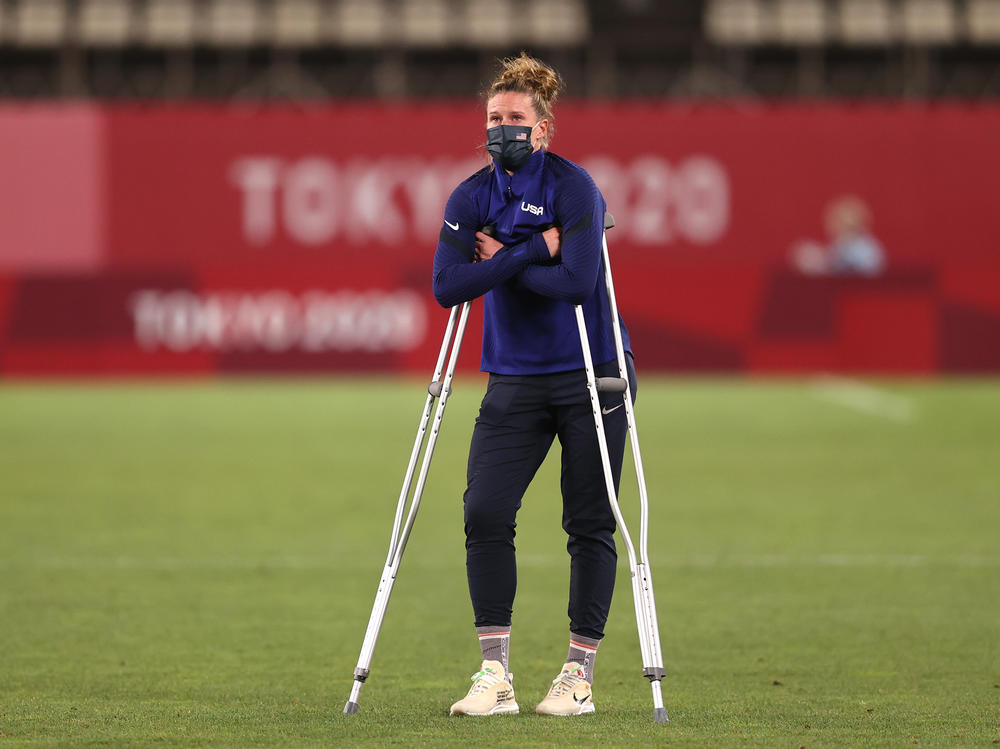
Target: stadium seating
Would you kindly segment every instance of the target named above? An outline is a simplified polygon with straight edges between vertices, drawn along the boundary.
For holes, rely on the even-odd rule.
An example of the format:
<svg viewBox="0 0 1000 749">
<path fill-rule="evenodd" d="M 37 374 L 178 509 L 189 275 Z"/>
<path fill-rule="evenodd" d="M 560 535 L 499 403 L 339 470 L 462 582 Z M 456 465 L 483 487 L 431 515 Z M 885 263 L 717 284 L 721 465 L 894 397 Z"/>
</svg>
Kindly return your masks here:
<svg viewBox="0 0 1000 749">
<path fill-rule="evenodd" d="M 818 45 L 828 41 L 827 8 L 823 0 L 778 0 L 775 9 L 775 28 L 777 37 L 782 43 L 798 45 Z"/>
<path fill-rule="evenodd" d="M 846 44 L 855 45 L 882 46 L 897 41 L 897 20 L 894 6 L 887 0 L 840 0 L 837 9 L 839 39 Z"/>
<path fill-rule="evenodd" d="M 195 19 L 195 8 L 193 0 L 148 0 L 145 13 L 137 34 L 139 43 L 152 46 L 173 47 L 190 45 L 194 42 Z"/>
<path fill-rule="evenodd" d="M 77 21 L 77 36 L 80 44 L 99 46 L 120 46 L 131 41 L 131 14 L 128 0 L 83 0 L 79 7 L 79 15 Z"/>
<path fill-rule="evenodd" d="M 204 41 L 211 45 L 223 47 L 242 47 L 251 46 L 264 40 L 260 8 L 255 0 L 207 0 L 204 21 Z"/>
<path fill-rule="evenodd" d="M 969 40 L 975 44 L 992 45 L 1000 45 L 1000 0 L 968 0 L 966 7 L 965 23 Z"/>
<path fill-rule="evenodd" d="M 839 43 L 855 46 L 882 46 L 900 42 L 915 45 L 947 45 L 965 41 L 981 44 L 996 44 L 1000 39 L 1000 0 L 708 0 L 705 5 L 705 36 L 719 45 L 758 45 L 781 44 L 808 45 Z"/>
<path fill-rule="evenodd" d="M 281 47 L 313 47 L 325 39 L 323 34 L 324 24 L 323 9 L 318 0 L 289 0 L 275 6 L 273 37 L 275 45 Z"/>
<path fill-rule="evenodd" d="M 390 21 L 387 17 L 388 9 L 384 0 L 342 0 L 332 7 L 334 40 L 342 45 L 349 47 L 358 46 L 377 46 L 389 42 Z"/>
<path fill-rule="evenodd" d="M 598 12 L 584 0 L 0 0 L 0 44 L 34 48 L 57 47 L 69 41 L 84 46 L 171 46 L 197 44 L 227 48 L 253 46 L 312 48 L 325 43 L 351 48 L 393 45 L 417 49 L 484 46 L 539 45 L 547 48 L 580 47 L 605 31 L 590 20 Z M 899 42 L 928 45 L 967 43 L 987 45 L 1000 43 L 1000 0 L 702 0 L 702 28 L 689 31 L 722 45 L 884 45 Z M 630 6 L 651 8 L 657 4 L 632 0 L 603 0 L 626 9 L 609 11 L 624 16 Z M 664 38 L 677 31 L 663 28 Z M 661 11 L 647 10 L 652 20 Z"/>
<path fill-rule="evenodd" d="M 513 6 L 510 0 L 468 0 L 459 15 L 463 36 L 467 45 L 477 47 L 502 48 L 512 43 L 516 35 L 516 19 Z"/>
<path fill-rule="evenodd" d="M 25 47 L 41 47 L 61 45 L 67 37 L 68 25 L 67 8 L 62 0 L 20 0 L 10 10 L 12 31 L 10 39 L 16 44 Z"/>
<path fill-rule="evenodd" d="M 907 0 L 902 4 L 901 23 L 902 37 L 904 41 L 917 44 L 950 44 L 957 38 L 957 27 L 953 5 L 949 0 Z"/>
<path fill-rule="evenodd" d="M 165 45 L 202 44 L 226 49 L 241 46 L 314 46 L 322 42 L 352 47 L 397 44 L 414 48 L 442 47 L 455 43 L 482 43 L 490 46 L 537 43 L 552 46 L 579 45 L 589 38 L 588 12 L 584 0 L 489 0 L 221 0 L 0 0 L 0 44 L 53 48 L 69 41 L 85 46 Z"/>
<path fill-rule="evenodd" d="M 705 23 L 708 38 L 720 44 L 758 44 L 768 37 L 767 28 L 769 17 L 765 7 L 760 0 L 715 0 L 707 5 Z"/>
<path fill-rule="evenodd" d="M 896 82 L 909 75 L 909 61 L 934 55 L 934 66 L 952 66 L 933 85 L 954 85 L 957 95 L 1000 90 L 1000 0 L 691 0 L 682 4 L 655 0 L 0 0 L 0 48 L 11 73 L 0 80 L 0 96 L 31 94 L 80 96 L 98 90 L 88 82 L 94 70 L 119 68 L 120 93 L 103 87 L 101 95 L 131 95 L 137 84 L 126 81 L 134 70 L 144 90 L 170 77 L 168 67 L 177 63 L 194 71 L 186 78 L 200 83 L 199 95 L 228 97 L 234 87 L 213 88 L 213 65 L 256 79 L 269 75 L 269 65 L 302 66 L 300 79 L 313 81 L 305 95 L 438 96 L 474 89 L 492 58 L 525 49 L 557 61 L 581 87 L 573 95 L 660 95 L 681 92 L 712 96 L 837 93 L 902 93 Z M 403 79 L 387 87 L 372 83 L 384 79 L 379 70 Z M 862 84 L 839 89 L 832 82 L 849 79 Z M 171 87 L 169 95 L 183 95 L 181 88 Z M 100 66 L 89 64 L 94 55 L 100 56 Z"/>
<path fill-rule="evenodd" d="M 539 45 L 558 46 L 577 45 L 586 41 L 589 36 L 586 9 L 579 0 L 533 0 L 522 9 L 527 29 L 527 41 Z"/>
<path fill-rule="evenodd" d="M 451 22 L 452 16 L 447 0 L 404 0 L 399 9 L 399 21 L 398 25 L 399 39 L 402 43 L 418 47 L 430 47 L 446 45 L 451 39 Z"/>
</svg>

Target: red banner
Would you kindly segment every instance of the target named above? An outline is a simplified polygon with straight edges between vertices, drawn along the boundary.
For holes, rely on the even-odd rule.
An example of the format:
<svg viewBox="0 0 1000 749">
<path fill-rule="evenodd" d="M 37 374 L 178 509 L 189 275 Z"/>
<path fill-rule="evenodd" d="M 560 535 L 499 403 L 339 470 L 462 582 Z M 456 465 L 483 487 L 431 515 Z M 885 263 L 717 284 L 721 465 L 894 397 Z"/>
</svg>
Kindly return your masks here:
<svg viewBox="0 0 1000 749">
<path fill-rule="evenodd" d="M 0 374 L 256 371 L 426 370 L 432 366 L 446 316 L 429 297 L 430 269 L 445 200 L 456 184 L 484 163 L 482 111 L 473 103 L 384 105 L 357 103 L 332 106 L 0 107 Z M 930 372 L 1000 371 L 1000 214 L 993 206 L 1000 189 L 1000 107 L 949 105 L 698 106 L 566 103 L 558 108 L 553 150 L 584 165 L 597 181 L 618 223 L 608 237 L 622 311 L 632 331 L 639 366 L 648 370 Z M 473 324 L 463 355 L 464 367 L 477 367 L 479 329 Z"/>
<path fill-rule="evenodd" d="M 105 176 L 108 165 L 103 150 L 105 116 L 93 108 L 75 105 L 46 105 L 26 107 L 0 107 L 0 271 L 78 272 L 96 270 L 101 266 L 107 251 L 104 221 L 106 210 Z"/>
</svg>

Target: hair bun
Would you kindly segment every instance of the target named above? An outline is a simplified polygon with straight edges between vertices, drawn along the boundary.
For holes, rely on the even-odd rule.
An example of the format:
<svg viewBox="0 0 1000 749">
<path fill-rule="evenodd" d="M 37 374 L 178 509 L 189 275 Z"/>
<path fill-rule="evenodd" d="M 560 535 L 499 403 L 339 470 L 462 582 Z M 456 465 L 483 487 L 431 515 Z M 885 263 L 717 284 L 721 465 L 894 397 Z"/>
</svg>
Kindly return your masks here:
<svg viewBox="0 0 1000 749">
<path fill-rule="evenodd" d="M 563 86 L 563 82 L 557 71 L 541 61 L 522 52 L 518 57 L 505 58 L 500 61 L 500 71 L 490 88 L 492 92 L 511 90 L 529 91 L 550 106 L 557 97 Z"/>
</svg>

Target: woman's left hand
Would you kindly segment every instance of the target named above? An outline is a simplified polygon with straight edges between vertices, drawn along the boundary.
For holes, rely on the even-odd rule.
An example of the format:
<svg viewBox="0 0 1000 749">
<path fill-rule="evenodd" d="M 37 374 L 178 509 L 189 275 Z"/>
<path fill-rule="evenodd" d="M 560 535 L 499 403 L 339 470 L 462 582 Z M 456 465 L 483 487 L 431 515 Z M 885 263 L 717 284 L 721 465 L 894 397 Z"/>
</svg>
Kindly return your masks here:
<svg viewBox="0 0 1000 749">
<path fill-rule="evenodd" d="M 475 258 L 474 262 L 484 261 L 490 259 L 497 251 L 503 247 L 502 243 L 482 232 L 477 232 L 475 236 Z"/>
</svg>

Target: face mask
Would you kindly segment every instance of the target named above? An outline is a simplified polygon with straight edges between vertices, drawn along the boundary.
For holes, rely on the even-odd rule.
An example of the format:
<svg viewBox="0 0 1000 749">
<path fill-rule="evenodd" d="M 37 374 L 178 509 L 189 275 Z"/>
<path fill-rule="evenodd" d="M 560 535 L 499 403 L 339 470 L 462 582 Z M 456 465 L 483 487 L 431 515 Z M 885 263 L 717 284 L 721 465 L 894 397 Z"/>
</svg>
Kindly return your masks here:
<svg viewBox="0 0 1000 749">
<path fill-rule="evenodd" d="M 538 123 L 531 127 L 523 126 L 503 125 L 487 128 L 487 138 L 486 149 L 503 169 L 509 171 L 516 171 L 526 162 L 533 152 L 534 148 L 531 141 L 531 133 Z"/>
</svg>

